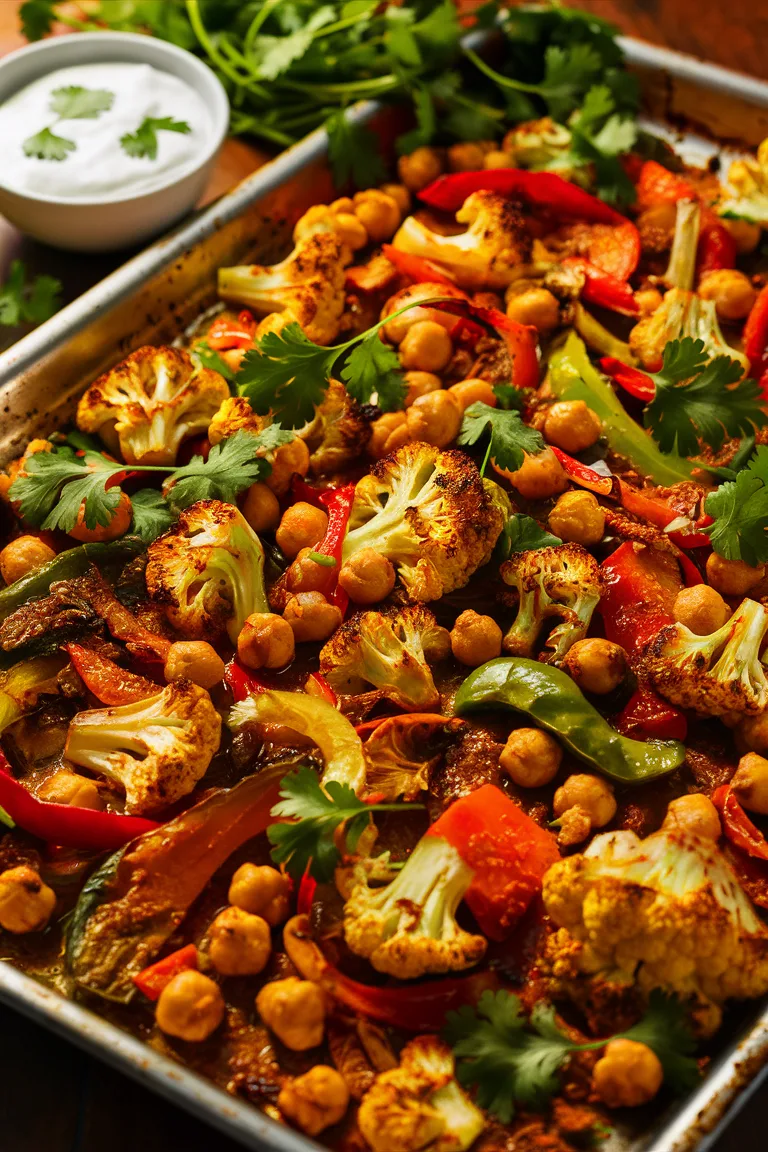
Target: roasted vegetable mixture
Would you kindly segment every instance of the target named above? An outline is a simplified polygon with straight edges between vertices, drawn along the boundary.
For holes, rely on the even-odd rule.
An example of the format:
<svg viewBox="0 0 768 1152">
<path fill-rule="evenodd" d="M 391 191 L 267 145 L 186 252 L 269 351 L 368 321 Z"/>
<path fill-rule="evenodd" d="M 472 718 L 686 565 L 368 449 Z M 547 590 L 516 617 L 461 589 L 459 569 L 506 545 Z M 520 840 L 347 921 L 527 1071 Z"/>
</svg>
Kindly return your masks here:
<svg viewBox="0 0 768 1152">
<path fill-rule="evenodd" d="M 7 465 L 0 485 L 5 543 L 0 554 L 0 955 L 291 1126 L 347 1152 L 559 1152 L 586 1146 L 694 1088 L 740 1002 L 768 994 L 768 678 L 768 283 L 760 252 L 768 222 L 768 145 L 719 174 L 687 167 L 669 146 L 629 139 L 617 163 L 630 190 L 623 213 L 596 194 L 598 159 L 571 164 L 564 126 L 544 117 L 515 124 L 502 136 L 402 154 L 389 182 L 311 208 L 294 224 L 293 247 L 278 264 L 220 268 L 219 303 L 172 347 L 140 347 L 89 385 L 70 428 L 52 428 Z"/>
</svg>

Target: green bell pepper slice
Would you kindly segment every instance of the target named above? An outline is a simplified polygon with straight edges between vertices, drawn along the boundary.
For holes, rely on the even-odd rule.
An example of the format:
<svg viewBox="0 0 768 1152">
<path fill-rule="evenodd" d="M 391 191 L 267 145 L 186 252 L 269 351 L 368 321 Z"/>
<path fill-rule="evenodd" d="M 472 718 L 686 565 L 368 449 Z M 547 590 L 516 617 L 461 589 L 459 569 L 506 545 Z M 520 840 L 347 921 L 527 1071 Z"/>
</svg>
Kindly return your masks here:
<svg viewBox="0 0 768 1152">
<path fill-rule="evenodd" d="M 568 749 L 598 772 L 614 780 L 625 783 L 643 783 L 671 772 L 682 764 L 686 754 L 684 745 L 678 741 L 639 741 L 622 736 L 614 730 L 586 698 L 572 679 L 560 669 L 530 659 L 513 657 L 495 659 L 478 668 L 465 679 L 455 698 L 455 710 L 457 714 L 498 707 L 515 710 L 528 716 L 535 724 L 553 733 Z"/>
</svg>

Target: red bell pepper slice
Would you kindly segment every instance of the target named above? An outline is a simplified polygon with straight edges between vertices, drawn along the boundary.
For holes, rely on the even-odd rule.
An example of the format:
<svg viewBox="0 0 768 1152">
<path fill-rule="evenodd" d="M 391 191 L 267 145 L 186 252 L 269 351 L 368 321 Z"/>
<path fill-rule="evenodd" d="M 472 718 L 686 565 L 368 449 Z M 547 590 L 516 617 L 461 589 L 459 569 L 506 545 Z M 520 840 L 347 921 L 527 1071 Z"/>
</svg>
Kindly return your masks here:
<svg viewBox="0 0 768 1152">
<path fill-rule="evenodd" d="M 0 806 L 21 829 L 40 839 L 54 844 L 86 851 L 103 852 L 117 849 L 144 833 L 159 828 L 159 823 L 147 819 L 91 809 L 41 801 L 12 776 L 9 761 L 0 751 Z"/>
<path fill-rule="evenodd" d="M 625 315 L 634 316 L 639 313 L 639 308 L 632 289 L 626 279 L 620 279 L 582 257 L 566 257 L 561 263 L 563 267 L 577 269 L 583 273 L 585 280 L 580 294 L 582 301 Z"/>
<path fill-rule="evenodd" d="M 297 897 L 296 911 L 297 915 L 310 915 L 317 888 L 317 882 L 310 873 L 308 868 L 303 875 L 300 882 Z"/>
<path fill-rule="evenodd" d="M 768 909 L 768 864 L 764 860 L 753 857 L 726 839 L 722 851 L 734 872 L 739 883 L 753 903 L 764 909 Z"/>
<path fill-rule="evenodd" d="M 758 295 L 746 321 L 743 334 L 744 344 L 744 351 L 750 362 L 750 375 L 763 384 L 763 378 L 768 371 L 768 285 L 766 285 Z"/>
<path fill-rule="evenodd" d="M 310 673 L 305 684 L 304 690 L 309 694 L 323 699 L 334 707 L 338 706 L 338 697 L 324 676 L 319 673 Z"/>
<path fill-rule="evenodd" d="M 388 244 L 382 244 L 382 250 L 387 259 L 394 265 L 398 272 L 415 283 L 430 282 L 444 284 L 456 288 L 455 280 L 451 278 L 447 271 L 431 261 L 400 250 Z"/>
<path fill-rule="evenodd" d="M 762 833 L 749 818 L 730 785 L 722 785 L 716 789 L 712 796 L 712 801 L 720 813 L 725 836 L 737 847 L 752 857 L 763 860 L 768 860 L 768 842 Z"/>
<path fill-rule="evenodd" d="M 685 716 L 677 709 L 665 701 L 644 684 L 634 692 L 625 706 L 614 721 L 617 730 L 623 735 L 638 739 L 684 740 L 687 733 L 687 724 Z"/>
<path fill-rule="evenodd" d="M 240 661 L 236 655 L 225 665 L 224 680 L 232 694 L 234 701 L 238 703 L 257 693 L 267 690 L 267 685 L 251 670 L 247 668 Z"/>
<path fill-rule="evenodd" d="M 137 988 L 151 1001 L 157 1001 L 164 988 L 178 975 L 185 970 L 198 970 L 198 959 L 197 948 L 193 943 L 177 950 L 143 970 L 131 979 Z"/>
<path fill-rule="evenodd" d="M 572 183 L 553 173 L 504 168 L 464 172 L 441 176 L 419 193 L 420 199 L 432 207 L 452 212 L 456 211 L 473 192 L 484 190 L 493 191 L 505 196 L 520 197 L 535 206 L 545 208 L 559 218 L 616 225 L 625 223 L 625 218 L 612 208 Z"/>
<path fill-rule="evenodd" d="M 531 390 L 538 387 L 540 371 L 538 352 L 538 332 L 535 327 L 521 324 L 512 320 L 498 309 L 477 305 L 467 299 L 458 300 L 444 301 L 433 306 L 441 310 L 468 316 L 495 329 L 506 345 L 512 364 L 511 383 L 516 387 L 523 390 Z"/>
<path fill-rule="evenodd" d="M 488 784 L 455 801 L 429 829 L 427 834 L 441 837 L 456 849 L 466 864 L 476 872 L 464 898 L 484 934 L 494 940 L 504 940 L 541 889 L 542 878 L 549 867 L 561 857 L 552 833 L 537 824 L 495 785 Z"/>
<path fill-rule="evenodd" d="M 655 397 L 655 385 L 651 377 L 646 373 L 636 368 L 632 367 L 613 357 L 602 357 L 599 362 L 601 370 L 631 395 L 645 403 L 649 403 Z"/>
<path fill-rule="evenodd" d="M 216 351 L 238 348 L 249 348 L 253 346 L 253 340 L 256 328 L 256 320 L 250 312 L 244 310 L 239 313 L 237 319 L 230 317 L 218 317 L 212 324 L 207 334 L 206 339 L 209 347 Z"/>
<path fill-rule="evenodd" d="M 699 199 L 692 184 L 677 174 L 672 172 L 656 161 L 648 159 L 641 167 L 636 187 L 638 209 L 642 210 L 663 203 L 674 203 L 682 199 Z"/>
<path fill-rule="evenodd" d="M 586 465 L 574 459 L 561 450 L 550 444 L 551 450 L 560 463 L 569 479 L 573 482 L 584 488 L 602 495 L 607 496 L 613 492 L 614 479 L 611 475 L 607 477 Z"/>
<path fill-rule="evenodd" d="M 110 706 L 117 706 L 142 700 L 161 691 L 161 686 L 146 678 L 131 672 L 121 667 L 113 661 L 91 650 L 74 643 L 69 643 L 64 646 L 76 671 L 89 691 L 101 702 Z"/>
<path fill-rule="evenodd" d="M 620 281 L 627 281 L 637 268 L 641 253 L 641 244 L 639 232 L 634 223 L 620 216 L 618 221 L 613 224 L 594 223 L 591 229 L 588 242 L 587 255 L 589 262 L 602 272 Z"/>
<path fill-rule="evenodd" d="M 326 509 L 328 516 L 327 530 L 323 539 L 312 551 L 321 555 L 332 557 L 336 563 L 324 569 L 326 574 L 319 589 L 331 603 L 335 604 L 344 613 L 348 606 L 349 598 L 345 591 L 338 585 L 338 576 L 340 568 L 344 540 L 355 496 L 355 485 L 351 483 L 336 489 L 328 489 L 319 496 L 320 504 Z"/>
<path fill-rule="evenodd" d="M 727 228 L 711 209 L 703 207 L 702 212 L 697 255 L 697 275 L 700 277 L 711 271 L 727 268 L 734 268 L 736 264 L 737 251 L 735 239 Z"/>
<path fill-rule="evenodd" d="M 674 521 L 680 518 L 681 513 L 670 505 L 668 501 L 658 496 L 652 496 L 620 480 L 619 484 L 622 504 L 626 510 L 644 519 L 657 527 L 664 529 Z M 667 534 L 670 540 L 680 548 L 693 548 L 710 546 L 711 542 L 709 536 L 699 529 L 712 523 L 712 517 L 703 514 L 689 530 L 675 530 Z"/>
</svg>

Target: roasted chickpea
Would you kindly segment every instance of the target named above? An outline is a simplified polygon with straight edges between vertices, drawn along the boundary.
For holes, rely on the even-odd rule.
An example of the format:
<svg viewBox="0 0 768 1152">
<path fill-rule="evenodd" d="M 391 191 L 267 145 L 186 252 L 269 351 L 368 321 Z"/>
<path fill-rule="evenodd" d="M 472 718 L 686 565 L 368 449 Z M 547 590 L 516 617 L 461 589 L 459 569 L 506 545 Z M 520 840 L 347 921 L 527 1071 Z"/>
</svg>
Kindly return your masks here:
<svg viewBox="0 0 768 1152">
<path fill-rule="evenodd" d="M 335 216 L 335 229 L 343 243 L 347 245 L 352 252 L 357 251 L 366 246 L 369 241 L 369 236 L 363 221 L 358 214 L 351 212 L 339 212 Z"/>
<path fill-rule="evenodd" d="M 37 791 L 38 798 L 47 802 L 70 805 L 77 807 L 101 810 L 103 805 L 100 793 L 94 781 L 71 771 L 61 769 L 43 781 Z"/>
<path fill-rule="evenodd" d="M 343 617 L 339 608 L 329 603 L 320 591 L 299 592 L 289 598 L 283 614 L 293 632 L 296 643 L 309 642 L 321 642 L 327 640 L 340 625 Z"/>
<path fill-rule="evenodd" d="M 451 172 L 458 172 L 482 170 L 484 166 L 484 159 L 489 148 L 484 148 L 480 142 L 471 141 L 465 141 L 450 146 L 447 153 L 448 167 Z"/>
<path fill-rule="evenodd" d="M 285 1117 L 310 1136 L 316 1136 L 326 1128 L 337 1123 L 343 1118 L 349 1104 L 349 1092 L 343 1076 L 335 1068 L 320 1064 L 313 1067 L 305 1074 L 285 1081 L 277 1098 L 277 1106 Z"/>
<path fill-rule="evenodd" d="M 495 149 L 485 153 L 483 160 L 483 167 L 486 169 L 511 168 L 515 167 L 515 159 L 513 155 L 507 152 Z"/>
<path fill-rule="evenodd" d="M 309 450 L 306 444 L 300 437 L 296 436 L 292 441 L 277 448 L 271 455 L 272 471 L 264 482 L 277 497 L 283 495 L 289 490 L 291 481 L 294 474 L 298 474 L 303 477 L 308 473 L 310 459 Z"/>
<path fill-rule="evenodd" d="M 385 183 L 380 186 L 380 190 L 395 200 L 400 210 L 402 218 L 410 212 L 411 206 L 411 196 L 407 187 L 400 183 Z"/>
<path fill-rule="evenodd" d="M 762 753 L 768 753 L 768 709 L 755 716 L 745 716 L 740 719 L 735 730 L 737 748 L 741 751 L 754 751 Z"/>
<path fill-rule="evenodd" d="M 280 521 L 280 506 L 276 496 L 266 483 L 257 482 L 248 489 L 242 507 L 242 514 L 252 529 L 259 534 L 274 530 Z"/>
<path fill-rule="evenodd" d="M 298 501 L 287 509 L 283 515 L 275 536 L 276 541 L 285 556 L 293 560 L 304 547 L 312 548 L 324 538 L 328 524 L 328 514 L 322 509 L 303 501 Z"/>
<path fill-rule="evenodd" d="M 597 544 L 603 538 L 605 527 L 605 513 L 593 493 L 582 490 L 572 490 L 559 497 L 548 518 L 549 529 L 564 541 L 589 546 Z"/>
<path fill-rule="evenodd" d="M 273 927 L 285 920 L 289 910 L 290 883 L 287 877 L 274 868 L 267 865 L 258 866 L 252 863 L 245 863 L 236 870 L 232 877 L 228 892 L 229 904 L 260 917 Z"/>
<path fill-rule="evenodd" d="M 568 480 L 562 467 L 550 448 L 535 455 L 526 454 L 522 465 L 517 471 L 510 473 L 497 468 L 501 475 L 506 475 L 523 498 L 530 500 L 545 500 L 561 493 L 568 487 Z"/>
<path fill-rule="evenodd" d="M 30 535 L 24 535 L 13 540 L 0 551 L 0 573 L 6 584 L 11 584 L 53 560 L 56 554 L 52 548 L 36 536 Z"/>
<path fill-rule="evenodd" d="M 395 582 L 395 569 L 388 558 L 369 547 L 361 550 L 350 557 L 341 567 L 338 579 L 339 584 L 347 593 L 354 604 L 365 605 L 375 604 L 383 600 L 392 592 Z"/>
<path fill-rule="evenodd" d="M 697 290 L 702 299 L 714 301 L 717 313 L 720 318 L 727 321 L 737 321 L 747 317 L 756 299 L 756 291 L 748 277 L 740 270 L 724 268 L 708 272 L 702 277 Z"/>
<path fill-rule="evenodd" d="M 635 301 L 638 307 L 640 316 L 646 316 L 650 315 L 658 309 L 662 303 L 662 295 L 656 288 L 651 287 L 637 290 L 634 294 Z"/>
<path fill-rule="evenodd" d="M 759 245 L 762 232 L 761 226 L 745 220 L 724 218 L 721 222 L 731 234 L 736 244 L 737 252 L 742 255 L 751 253 Z"/>
<path fill-rule="evenodd" d="M 238 636 L 237 645 L 238 658 L 248 667 L 255 669 L 265 668 L 274 669 L 283 668 L 293 660 L 295 653 L 295 641 L 294 634 L 289 624 L 279 615 L 272 613 L 253 613 L 246 619 Z"/>
<path fill-rule="evenodd" d="M 750 752 L 740 758 L 737 770 L 730 782 L 734 792 L 741 804 L 750 811 L 763 815 L 768 815 L 768 759 L 754 752 Z"/>
<path fill-rule="evenodd" d="M 495 408 L 498 402 L 492 386 L 489 382 L 481 378 L 469 378 L 452 385 L 448 390 L 449 394 L 455 397 L 464 413 L 473 403 L 481 402 Z"/>
<path fill-rule="evenodd" d="M 581 400 L 556 402 L 546 412 L 543 430 L 546 440 L 568 454 L 575 455 L 594 445 L 601 435 L 602 423 L 598 416 Z"/>
<path fill-rule="evenodd" d="M 264 1023 L 286 1047 L 294 1051 L 304 1051 L 316 1047 L 322 1042 L 325 1024 L 326 1007 L 323 991 L 315 984 L 293 976 L 265 984 L 256 996 L 256 1008 Z"/>
<path fill-rule="evenodd" d="M 401 445 L 403 434 L 409 436 L 404 412 L 390 412 L 383 415 L 374 422 L 371 427 L 371 436 L 368 443 L 368 453 L 375 459 L 380 459 L 387 455 Z"/>
<path fill-rule="evenodd" d="M 378 189 L 369 189 L 355 194 L 353 200 L 355 213 L 364 226 L 371 241 L 378 243 L 388 240 L 393 236 L 401 221 L 401 213 L 398 203 L 393 197 Z"/>
<path fill-rule="evenodd" d="M 568 777 L 564 783 L 555 793 L 553 807 L 555 816 L 559 817 L 570 808 L 577 806 L 583 809 L 589 816 L 592 828 L 600 828 L 608 824 L 615 814 L 617 807 L 612 787 L 601 778 L 588 774 L 575 774 Z"/>
<path fill-rule="evenodd" d="M 713 551 L 706 562 L 706 574 L 711 586 L 724 595 L 733 597 L 745 595 L 748 591 L 763 579 L 766 570 L 764 564 L 754 567 L 741 560 L 727 560 Z"/>
<path fill-rule="evenodd" d="M 219 913 L 210 926 L 208 951 L 211 962 L 218 973 L 225 976 L 237 976 L 256 975 L 265 968 L 271 954 L 271 938 L 269 924 L 262 917 L 232 906 Z"/>
<path fill-rule="evenodd" d="M 156 1023 L 162 1032 L 188 1042 L 201 1042 L 208 1038 L 222 1022 L 225 1012 L 225 1003 L 218 985 L 209 977 L 198 971 L 189 969 L 179 973 L 165 987 L 160 994 L 156 1007 Z"/>
<path fill-rule="evenodd" d="M 442 389 L 442 382 L 439 376 L 431 372 L 415 371 L 404 373 L 404 380 L 408 388 L 404 404 L 405 408 L 410 407 L 420 397 Z"/>
<path fill-rule="evenodd" d="M 674 619 L 698 635 L 706 635 L 717 630 L 724 625 L 731 615 L 731 610 L 721 595 L 714 588 L 704 584 L 683 588 L 676 596 L 673 608 Z"/>
<path fill-rule="evenodd" d="M 437 373 L 447 367 L 453 352 L 451 339 L 446 329 L 440 323 L 430 320 L 422 320 L 413 324 L 408 330 L 399 346 L 398 353 L 401 363 L 405 369 L 433 372 Z"/>
<path fill-rule="evenodd" d="M 627 672 L 627 656 L 625 650 L 619 645 L 602 638 L 589 638 L 578 641 L 572 645 L 566 656 L 563 667 L 583 691 L 599 695 L 605 695 L 615 690 L 623 681 Z"/>
<path fill-rule="evenodd" d="M 546 288 L 531 288 L 517 294 L 510 295 L 507 305 L 507 316 L 515 322 L 536 327 L 540 332 L 549 333 L 560 325 L 560 305 L 558 299 Z"/>
<path fill-rule="evenodd" d="M 326 567 L 311 558 L 312 549 L 304 548 L 286 571 L 286 586 L 292 593 L 322 590 L 327 584 L 328 571 Z"/>
<path fill-rule="evenodd" d="M 593 1088 L 602 1101 L 611 1108 L 640 1106 L 647 1103 L 655 1097 L 663 1083 L 663 1070 L 659 1059 L 651 1048 L 640 1042 L 621 1038 L 610 1041 L 606 1046 L 603 1055 L 593 1069 Z"/>
<path fill-rule="evenodd" d="M 170 645 L 164 666 L 164 675 L 167 682 L 183 679 L 187 679 L 207 690 L 212 688 L 223 680 L 225 671 L 224 662 L 212 646 L 204 641 L 179 641 Z"/>
<path fill-rule="evenodd" d="M 415 441 L 422 441 L 443 449 L 454 440 L 458 434 L 461 426 L 463 412 L 457 400 L 447 391 L 431 392 L 417 399 L 406 412 L 406 422 L 410 438 Z"/>
<path fill-rule="evenodd" d="M 92 528 L 88 527 L 85 520 L 85 503 L 81 505 L 75 525 L 68 533 L 72 538 L 82 543 L 111 541 L 125 534 L 130 527 L 132 518 L 132 508 L 130 499 L 126 494 L 122 493 L 107 525 L 97 525 Z"/>
<path fill-rule="evenodd" d="M 410 192 L 419 192 L 438 177 L 443 171 L 443 162 L 439 153 L 433 148 L 421 146 L 409 155 L 401 156 L 398 161 L 398 174 L 402 182 Z"/>
<path fill-rule="evenodd" d="M 502 631 L 498 624 L 489 616 L 479 614 L 473 610 L 466 610 L 459 615 L 450 634 L 451 648 L 454 657 L 461 663 L 470 667 L 476 667 L 501 655 Z"/>
<path fill-rule="evenodd" d="M 411 285 L 399 291 L 386 302 L 381 314 L 382 319 L 395 313 L 408 306 L 407 310 L 387 321 L 381 330 L 383 338 L 390 344 L 401 345 L 407 333 L 414 324 L 427 320 L 440 325 L 449 333 L 456 325 L 456 317 L 449 313 L 427 305 L 422 306 L 420 302 L 430 300 L 437 296 L 456 295 L 459 299 L 464 295 L 457 289 L 452 289 L 446 284 L 425 282 Z"/>
<path fill-rule="evenodd" d="M 56 896 L 53 890 L 43 882 L 37 871 L 27 865 L 20 865 L 0 872 L 0 927 L 13 934 L 24 934 L 40 930 L 47 924 L 56 904 Z"/>
<path fill-rule="evenodd" d="M 558 772 L 562 758 L 562 750 L 556 739 L 548 733 L 536 728 L 520 728 L 510 733 L 499 759 L 500 767 L 518 786 L 528 788 L 539 788 L 551 782 Z"/>
<path fill-rule="evenodd" d="M 687 832 L 706 839 L 718 840 L 722 832 L 718 812 L 711 800 L 702 793 L 690 793 L 676 798 L 669 802 L 666 815 L 663 823 L 665 828 Z"/>
</svg>

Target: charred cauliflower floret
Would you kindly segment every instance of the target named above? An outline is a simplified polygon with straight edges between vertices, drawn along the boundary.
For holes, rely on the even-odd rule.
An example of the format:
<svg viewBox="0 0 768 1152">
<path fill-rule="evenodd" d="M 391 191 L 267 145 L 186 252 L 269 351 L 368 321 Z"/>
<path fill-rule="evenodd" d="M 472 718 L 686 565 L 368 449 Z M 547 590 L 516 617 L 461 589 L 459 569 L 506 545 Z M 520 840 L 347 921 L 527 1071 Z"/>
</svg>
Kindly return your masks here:
<svg viewBox="0 0 768 1152">
<path fill-rule="evenodd" d="M 236 432 L 242 430 L 257 435 L 270 423 L 270 418 L 266 416 L 260 416 L 254 412 L 248 399 L 241 396 L 232 396 L 228 395 L 213 416 L 208 429 L 208 440 L 214 445 L 233 436 Z"/>
<path fill-rule="evenodd" d="M 77 424 L 81 431 L 100 434 L 109 449 L 119 451 L 126 462 L 132 464 L 174 464 L 179 445 L 186 437 L 207 431 L 212 418 L 229 394 L 227 383 L 220 374 L 207 368 L 197 367 L 188 353 L 178 348 L 145 346 L 137 350 L 94 382 L 80 399 L 77 411 Z"/>
<path fill-rule="evenodd" d="M 599 564 L 580 544 L 566 544 L 532 551 L 516 553 L 500 567 L 504 583 L 516 589 L 518 604 L 517 617 L 503 639 L 504 650 L 516 656 L 533 657 L 541 633 L 548 619 L 556 618 L 561 621 L 551 630 L 545 645 L 554 651 L 548 658 L 551 663 L 561 662 L 573 644 L 585 636 L 602 591 L 602 580 Z"/>
<path fill-rule="evenodd" d="M 236 642 L 246 618 L 254 612 L 269 613 L 264 581 L 264 551 L 259 539 L 236 507 L 216 500 L 198 502 L 183 510 L 176 525 L 149 546 L 146 570 L 146 586 L 151 599 L 164 607 L 169 622 L 186 639 L 215 639 L 226 629 L 232 644 Z"/>
<path fill-rule="evenodd" d="M 355 461 L 365 450 L 371 435 L 371 421 L 360 406 L 347 392 L 343 384 L 336 380 L 331 380 L 322 403 L 316 410 L 315 419 L 300 433 L 310 451 L 310 470 L 313 475 L 326 475 L 343 470 Z"/>
<path fill-rule="evenodd" d="M 462 970 L 479 962 L 485 954 L 487 943 L 484 936 L 468 933 L 456 923 L 456 911 L 474 877 L 474 871 L 465 863 L 457 850 L 443 838 L 427 833 L 420 841 L 395 879 L 385 887 L 370 888 L 366 869 L 361 866 L 355 871 L 355 882 L 344 908 L 344 934 L 347 945 L 356 954 L 366 957 L 376 970 L 404 979 Z"/>
<path fill-rule="evenodd" d="M 360 1131 L 373 1152 L 466 1152 L 484 1129 L 485 1123 L 483 1115 L 462 1090 L 455 1078 L 453 1057 L 448 1046 L 431 1034 L 414 1038 L 402 1049 L 399 1066 L 380 1073 L 362 1099 L 358 1114 Z"/>
<path fill-rule="evenodd" d="M 64 755 L 68 761 L 113 781 L 125 792 L 127 812 L 139 814 L 153 813 L 189 794 L 205 773 L 219 745 L 221 720 L 206 691 L 189 681 L 182 679 L 173 682 L 156 695 L 127 705 L 79 712 L 70 723 Z"/>
<path fill-rule="evenodd" d="M 403 709 L 411 711 L 427 711 L 438 706 L 440 699 L 427 659 L 441 659 L 450 652 L 450 639 L 446 629 L 438 626 L 433 614 L 420 604 L 386 611 L 369 611 L 358 613 L 342 625 L 324 646 L 320 654 L 320 670 L 333 689 L 339 693 L 356 694 L 372 686 Z"/>
<path fill-rule="evenodd" d="M 223 299 L 243 304 L 262 315 L 280 313 L 287 320 L 297 322 L 310 340 L 321 345 L 330 344 L 337 336 L 345 302 L 345 269 L 351 260 L 351 252 L 334 231 L 313 233 L 301 239 L 288 257 L 274 266 L 245 265 L 218 269 L 218 292 Z"/>
<path fill-rule="evenodd" d="M 681 830 L 663 829 L 641 841 L 631 830 L 597 835 L 585 852 L 555 863 L 544 876 L 543 901 L 555 924 L 566 930 L 560 941 L 562 952 L 570 950 L 578 968 L 588 980 L 637 987 L 645 994 L 656 988 L 686 997 L 702 1005 L 720 1006 L 729 998 L 755 998 L 768 992 L 768 933 L 713 840 L 694 837 Z"/>
<path fill-rule="evenodd" d="M 729 167 L 727 197 L 717 208 L 721 215 L 746 220 L 759 225 L 764 228 L 768 228 L 768 138 L 762 141 L 757 150 L 756 157 L 745 156 L 734 161 Z"/>
<path fill-rule="evenodd" d="M 695 293 L 678 288 L 671 288 L 664 296 L 661 305 L 649 316 L 643 318 L 633 328 L 629 337 L 629 346 L 644 368 L 650 371 L 658 371 L 662 366 L 664 350 L 669 342 L 687 337 L 703 341 L 707 357 L 726 356 L 741 363 L 746 374 L 749 369 L 749 361 L 743 353 L 736 350 L 727 343 L 720 328 L 714 300 L 706 300 Z"/>
<path fill-rule="evenodd" d="M 518 205 L 507 198 L 491 191 L 483 190 L 471 194 L 456 214 L 456 221 L 468 225 L 468 230 L 460 235 L 445 236 L 434 232 L 413 215 L 407 217 L 392 240 L 394 248 L 419 257 L 435 261 L 447 269 L 458 285 L 468 288 L 504 288 L 511 282 L 518 267 L 529 262 L 532 248 L 532 240 Z"/>
<path fill-rule="evenodd" d="M 724 715 L 731 713 L 754 715 L 763 711 L 768 703 L 768 682 L 760 655 L 762 643 L 768 629 L 768 610 L 756 601 L 746 598 L 724 625 L 711 634 L 697 635 L 680 622 L 663 627 L 650 644 L 646 664 L 651 679 L 658 691 L 673 703 L 709 715 Z"/>
<path fill-rule="evenodd" d="M 410 599 L 428 602 L 467 584 L 474 572 L 488 561 L 505 522 L 510 505 L 503 491 L 491 481 L 483 481 L 474 462 L 460 450 L 442 451 L 430 445 L 418 442 L 407 444 L 374 465 L 370 473 L 358 483 L 343 552 L 345 561 L 364 548 L 372 548 L 392 562 Z"/>
</svg>

